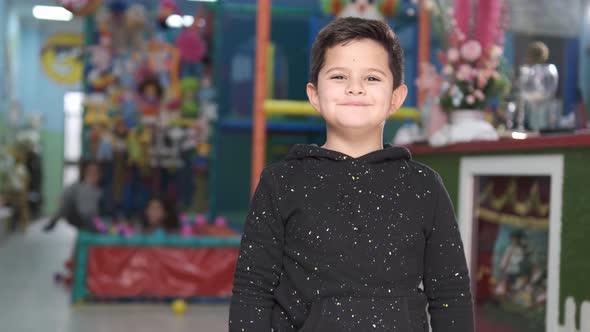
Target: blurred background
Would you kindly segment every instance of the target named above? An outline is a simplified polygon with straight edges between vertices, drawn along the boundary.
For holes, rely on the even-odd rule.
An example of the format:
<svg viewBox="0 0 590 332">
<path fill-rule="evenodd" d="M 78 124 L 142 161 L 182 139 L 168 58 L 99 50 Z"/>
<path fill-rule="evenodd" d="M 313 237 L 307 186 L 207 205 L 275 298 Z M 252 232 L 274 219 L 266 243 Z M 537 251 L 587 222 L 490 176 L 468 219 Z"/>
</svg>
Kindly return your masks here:
<svg viewBox="0 0 590 332">
<path fill-rule="evenodd" d="M 324 143 L 325 125 L 306 100 L 310 47 L 318 31 L 337 16 L 357 16 L 383 20 L 392 27 L 404 48 L 405 80 L 410 92 L 403 107 L 386 122 L 384 142 L 408 147 L 414 158 L 440 173 L 454 203 L 470 269 L 478 332 L 549 331 L 590 332 L 590 263 L 584 254 L 589 251 L 590 179 L 586 173 L 590 157 L 590 135 L 587 117 L 590 104 L 590 4 L 585 0 L 274 0 L 0 0 L 0 211 L 0 319 L 3 331 L 226 331 L 234 268 L 250 196 L 263 166 L 283 158 L 294 143 Z"/>
</svg>

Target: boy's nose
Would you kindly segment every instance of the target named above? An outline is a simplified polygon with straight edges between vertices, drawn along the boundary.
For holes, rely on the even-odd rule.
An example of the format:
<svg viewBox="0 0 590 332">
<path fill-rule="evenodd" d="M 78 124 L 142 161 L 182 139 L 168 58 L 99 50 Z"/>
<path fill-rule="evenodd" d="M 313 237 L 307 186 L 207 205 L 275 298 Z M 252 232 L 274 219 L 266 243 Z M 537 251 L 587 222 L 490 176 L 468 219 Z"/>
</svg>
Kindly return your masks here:
<svg viewBox="0 0 590 332">
<path fill-rule="evenodd" d="M 346 89 L 347 94 L 352 95 L 363 95 L 365 92 L 365 90 L 362 84 L 351 82 L 347 87 L 347 91 Z"/>
</svg>

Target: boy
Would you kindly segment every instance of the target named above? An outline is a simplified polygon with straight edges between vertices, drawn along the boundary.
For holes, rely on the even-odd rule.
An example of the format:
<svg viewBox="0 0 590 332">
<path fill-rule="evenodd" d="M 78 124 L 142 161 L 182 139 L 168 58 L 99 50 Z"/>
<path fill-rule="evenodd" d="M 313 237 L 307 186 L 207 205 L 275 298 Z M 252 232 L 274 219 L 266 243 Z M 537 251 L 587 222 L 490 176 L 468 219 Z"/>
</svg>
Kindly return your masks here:
<svg viewBox="0 0 590 332">
<path fill-rule="evenodd" d="M 48 223 L 43 228 L 46 232 L 51 231 L 56 225 L 60 218 L 64 218 L 69 223 L 79 229 L 89 231 L 93 231 L 94 227 L 92 223 L 94 217 L 98 216 L 101 191 L 99 187 L 100 171 L 99 165 L 93 162 L 88 162 L 82 169 L 82 181 L 71 185 L 65 189 L 62 195 L 59 210 L 52 217 Z"/>
<path fill-rule="evenodd" d="M 398 40 L 388 26 L 381 22 L 356 18 L 341 18 L 332 22 L 318 34 L 311 51 L 311 82 L 307 87 L 308 100 L 327 122 L 327 138 L 324 146 L 295 145 L 285 160 L 264 168 L 248 214 L 236 269 L 229 319 L 230 331 L 418 331 L 428 331 L 426 308 L 428 304 L 433 332 L 470 332 L 474 330 L 469 278 L 461 240 L 449 197 L 438 175 L 430 169 L 412 160 L 407 149 L 383 145 L 383 129 L 386 119 L 401 106 L 407 94 L 407 88 L 403 83 L 403 52 Z"/>
</svg>

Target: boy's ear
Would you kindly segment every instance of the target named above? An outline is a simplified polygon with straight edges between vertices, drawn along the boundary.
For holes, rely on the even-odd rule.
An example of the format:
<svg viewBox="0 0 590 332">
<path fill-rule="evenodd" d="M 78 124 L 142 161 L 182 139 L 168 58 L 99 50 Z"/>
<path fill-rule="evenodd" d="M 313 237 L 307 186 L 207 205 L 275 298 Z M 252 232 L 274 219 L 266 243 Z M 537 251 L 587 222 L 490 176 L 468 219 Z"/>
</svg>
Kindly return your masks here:
<svg viewBox="0 0 590 332">
<path fill-rule="evenodd" d="M 313 108 L 318 112 L 320 112 L 318 96 L 317 89 L 312 83 L 308 83 L 306 87 L 306 91 L 307 93 L 308 99 Z"/>
<path fill-rule="evenodd" d="M 394 90 L 390 107 L 388 114 L 389 115 L 390 115 L 396 112 L 402 105 L 406 98 L 408 93 L 408 89 L 406 85 L 405 84 L 401 84 L 398 88 Z"/>
</svg>

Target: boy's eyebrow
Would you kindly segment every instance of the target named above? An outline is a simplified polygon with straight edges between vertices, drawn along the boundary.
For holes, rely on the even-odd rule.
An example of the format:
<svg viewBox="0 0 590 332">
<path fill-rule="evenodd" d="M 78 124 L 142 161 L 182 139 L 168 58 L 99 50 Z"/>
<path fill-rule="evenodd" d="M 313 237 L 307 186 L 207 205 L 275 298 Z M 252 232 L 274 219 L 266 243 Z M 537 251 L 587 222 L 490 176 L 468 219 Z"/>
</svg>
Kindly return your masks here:
<svg viewBox="0 0 590 332">
<path fill-rule="evenodd" d="M 325 71 L 326 75 L 327 74 L 333 71 L 340 70 L 347 71 L 348 69 L 344 67 L 333 67 Z M 387 77 L 388 75 L 383 70 L 376 68 L 367 68 L 368 71 L 374 71 L 379 73 Z"/>
</svg>

